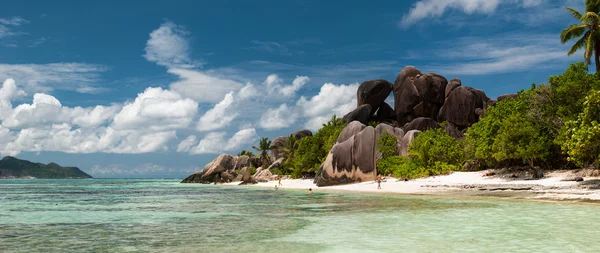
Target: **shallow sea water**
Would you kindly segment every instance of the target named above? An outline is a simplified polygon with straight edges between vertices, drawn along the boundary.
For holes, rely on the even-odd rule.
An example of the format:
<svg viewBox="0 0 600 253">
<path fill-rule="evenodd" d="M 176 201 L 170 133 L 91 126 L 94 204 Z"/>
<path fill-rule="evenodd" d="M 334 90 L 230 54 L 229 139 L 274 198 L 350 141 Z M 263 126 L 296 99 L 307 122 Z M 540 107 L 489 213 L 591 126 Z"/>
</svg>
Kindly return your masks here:
<svg viewBox="0 0 600 253">
<path fill-rule="evenodd" d="M 102 179 L 83 180 L 0 180 L 0 252 L 600 252 L 600 205 L 580 203 L 520 201 L 492 198 L 443 197 L 321 192 L 317 188 L 311 196 L 306 191 L 265 189 L 253 187 L 235 187 L 189 184 L 180 184 L 177 180 Z"/>
</svg>

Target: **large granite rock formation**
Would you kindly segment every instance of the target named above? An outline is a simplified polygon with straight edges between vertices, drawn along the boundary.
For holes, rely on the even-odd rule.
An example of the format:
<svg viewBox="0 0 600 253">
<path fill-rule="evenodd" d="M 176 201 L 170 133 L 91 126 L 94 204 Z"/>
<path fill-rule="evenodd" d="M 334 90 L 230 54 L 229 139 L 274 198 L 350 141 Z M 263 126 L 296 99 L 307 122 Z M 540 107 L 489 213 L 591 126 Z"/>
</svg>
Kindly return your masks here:
<svg viewBox="0 0 600 253">
<path fill-rule="evenodd" d="M 337 140 L 336 143 L 340 143 L 345 141 L 352 137 L 359 132 L 363 130 L 366 126 L 366 125 L 361 123 L 361 122 L 356 121 L 352 121 L 345 127 L 339 135 Z"/>
<path fill-rule="evenodd" d="M 427 117 L 436 120 L 440 109 L 444 103 L 445 99 L 446 88 L 448 83 L 447 79 L 440 75 L 433 73 L 423 74 L 417 69 L 411 66 L 407 66 L 399 73 L 393 86 L 395 109 L 398 125 L 403 125 L 419 117 Z"/>
<path fill-rule="evenodd" d="M 410 143 L 422 132 L 418 130 L 412 130 L 407 132 L 406 133 L 400 143 L 399 154 L 402 156 L 408 156 L 409 154 L 409 149 Z"/>
<path fill-rule="evenodd" d="M 335 144 L 329 153 L 325 161 L 320 168 L 315 179 L 316 186 L 323 186 L 345 184 L 356 182 L 371 181 L 376 178 L 376 159 L 375 155 L 376 139 L 375 128 L 368 126 L 353 136 L 340 143 Z"/>
<path fill-rule="evenodd" d="M 441 128 L 440 127 L 440 126 L 437 122 L 430 118 L 420 117 L 419 117 L 406 124 L 403 128 L 404 131 L 408 132 L 412 130 L 427 131 L 425 130 Z"/>
<path fill-rule="evenodd" d="M 360 107 L 361 105 L 368 104 L 371 106 L 371 114 L 372 116 L 375 112 L 382 104 L 389 95 L 393 88 L 391 83 L 386 80 L 378 79 L 380 80 L 371 80 L 361 83 L 357 90 L 357 107 Z"/>
<path fill-rule="evenodd" d="M 477 111 L 477 109 L 485 110 L 488 101 L 490 100 L 483 91 L 474 89 L 469 87 L 459 86 L 452 90 L 447 97 L 445 102 L 440 111 L 438 119 L 440 121 L 447 121 L 452 123 L 456 126 L 460 128 L 468 127 L 477 122 L 479 118 Z"/>
<path fill-rule="evenodd" d="M 250 162 L 250 158 L 246 156 L 235 157 L 228 154 L 221 154 L 216 158 L 204 167 L 201 171 L 194 173 L 183 180 L 182 183 L 207 183 L 220 182 L 224 179 L 225 180 L 231 180 L 237 176 L 236 170 L 248 166 Z"/>
<path fill-rule="evenodd" d="M 394 125 L 396 121 L 396 114 L 394 110 L 391 106 L 384 102 L 380 105 L 380 106 L 376 113 L 376 122 L 381 123 L 388 123 Z"/>
<path fill-rule="evenodd" d="M 372 107 L 368 104 L 363 104 L 347 114 L 343 116 L 343 120 L 349 123 L 353 121 L 358 121 L 364 124 L 368 124 L 369 120 L 371 119 L 372 111 Z"/>
</svg>

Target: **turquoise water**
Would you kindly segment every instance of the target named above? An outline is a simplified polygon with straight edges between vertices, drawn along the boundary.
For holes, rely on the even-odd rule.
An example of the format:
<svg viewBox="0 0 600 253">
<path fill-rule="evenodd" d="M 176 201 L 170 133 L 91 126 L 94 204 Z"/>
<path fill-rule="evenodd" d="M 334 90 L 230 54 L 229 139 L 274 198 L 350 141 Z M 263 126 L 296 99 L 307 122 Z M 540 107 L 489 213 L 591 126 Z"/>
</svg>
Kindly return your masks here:
<svg viewBox="0 0 600 253">
<path fill-rule="evenodd" d="M 310 196 L 303 191 L 263 189 L 250 187 L 235 187 L 189 184 L 179 184 L 177 180 L 90 179 L 86 180 L 0 180 L 0 252 L 600 252 L 600 205 L 576 203 L 552 203 L 504 200 L 496 198 L 485 199 L 337 193 L 321 193 L 318 189 Z"/>
</svg>

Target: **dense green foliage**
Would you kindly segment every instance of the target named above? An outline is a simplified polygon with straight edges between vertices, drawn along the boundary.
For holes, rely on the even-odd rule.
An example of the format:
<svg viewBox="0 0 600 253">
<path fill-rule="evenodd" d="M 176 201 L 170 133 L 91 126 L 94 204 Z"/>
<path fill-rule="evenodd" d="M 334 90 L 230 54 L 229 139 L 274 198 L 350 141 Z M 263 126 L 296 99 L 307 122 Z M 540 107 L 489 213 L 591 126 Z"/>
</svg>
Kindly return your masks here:
<svg viewBox="0 0 600 253">
<path fill-rule="evenodd" d="M 18 178 L 31 176 L 37 178 L 47 178 L 51 179 L 70 178 L 90 178 L 92 177 L 75 167 L 63 167 L 55 163 L 46 164 L 36 163 L 7 156 L 0 161 L 0 178 L 6 178 L 13 177 Z"/>
<path fill-rule="evenodd" d="M 458 167 L 464 163 L 465 158 L 463 148 L 459 141 L 448 135 L 442 127 L 437 129 L 430 129 L 419 134 L 412 142 L 409 147 L 409 155 L 422 166 L 427 169 L 432 169 L 437 167 L 441 167 L 441 165 L 436 165 L 436 163 L 446 164 Z"/>
<path fill-rule="evenodd" d="M 343 129 L 348 124 L 343 120 L 335 115 L 326 123 L 322 127 L 318 132 L 312 136 L 308 136 L 298 140 L 290 138 L 286 147 L 286 161 L 283 166 L 282 173 L 287 174 L 294 178 L 298 178 L 305 174 L 312 173 L 316 173 L 322 163 L 333 146 L 336 142 L 339 135 Z"/>
<path fill-rule="evenodd" d="M 599 155 L 600 151 L 600 91 L 593 91 L 588 95 L 584 104 L 584 108 L 583 112 L 579 114 L 576 120 L 572 120 L 567 122 L 563 131 L 560 137 L 560 143 L 562 143 L 562 150 L 566 152 L 569 160 L 580 166 L 586 166 L 592 164 L 599 165 L 600 159 Z"/>
<path fill-rule="evenodd" d="M 380 153 L 380 155 L 378 159 L 389 157 L 394 155 L 397 154 L 397 140 L 396 136 L 390 134 L 386 131 L 384 131 L 379 137 L 377 141 L 377 146 Z"/>
<path fill-rule="evenodd" d="M 418 135 L 409 146 L 409 157 L 403 157 L 395 155 L 389 155 L 391 152 L 384 155 L 377 161 L 377 169 L 379 174 L 386 175 L 391 175 L 397 178 L 406 178 L 410 179 L 445 174 L 455 171 L 460 169 L 465 159 L 464 150 L 461 143 L 447 134 L 443 128 L 428 130 Z M 378 140 L 378 146 L 381 150 L 384 145 L 387 141 Z"/>
<path fill-rule="evenodd" d="M 516 163 L 526 161 L 532 168 L 538 160 L 551 167 L 560 167 L 568 160 L 575 162 L 579 165 L 590 164 L 589 158 L 573 158 L 574 154 L 578 153 L 576 145 L 585 142 L 584 138 L 591 138 L 592 131 L 582 130 L 585 124 L 590 125 L 592 121 L 585 122 L 577 121 L 584 109 L 586 95 L 600 87 L 600 79 L 597 74 L 588 74 L 586 65 L 582 63 L 574 63 L 563 74 L 549 77 L 549 85 L 532 86 L 530 90 L 522 90 L 516 98 L 509 98 L 486 109 L 484 116 L 467 131 L 467 150 L 471 157 L 485 162 L 491 166 L 499 163 L 512 161 Z M 598 111 L 596 107 L 585 108 L 593 114 Z M 561 148 L 565 152 L 561 155 Z"/>
</svg>

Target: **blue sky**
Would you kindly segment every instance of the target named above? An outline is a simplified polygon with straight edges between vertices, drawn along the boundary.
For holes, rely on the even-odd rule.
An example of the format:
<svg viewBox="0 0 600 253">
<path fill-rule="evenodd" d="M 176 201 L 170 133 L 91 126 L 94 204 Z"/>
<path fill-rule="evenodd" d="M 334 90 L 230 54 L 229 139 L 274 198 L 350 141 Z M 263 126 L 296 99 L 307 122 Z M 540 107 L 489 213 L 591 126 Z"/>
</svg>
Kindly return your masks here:
<svg viewBox="0 0 600 253">
<path fill-rule="evenodd" d="M 334 113 L 340 115 L 354 109 L 356 89 L 361 81 L 383 78 L 392 82 L 403 66 L 414 65 L 422 71 L 443 74 L 447 79 L 460 78 L 463 84 L 484 90 L 492 98 L 505 93 L 513 93 L 534 83 L 544 83 L 550 75 L 560 74 L 571 62 L 582 60 L 581 54 L 566 56 L 568 45 L 561 45 L 558 34 L 564 27 L 576 21 L 563 9 L 568 6 L 583 10 L 582 0 L 433 0 L 408 1 L 222 1 L 146 1 L 142 4 L 131 1 L 17 1 L 4 3 L 0 11 L 0 96 L 0 154 L 46 163 L 50 162 L 79 167 L 97 177 L 183 177 L 201 168 L 221 152 L 234 154 L 243 149 L 249 149 L 261 136 L 273 138 L 304 128 L 315 130 Z"/>
</svg>

